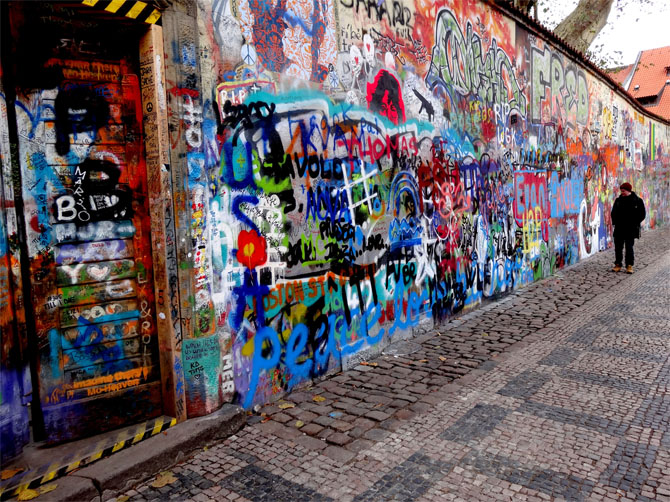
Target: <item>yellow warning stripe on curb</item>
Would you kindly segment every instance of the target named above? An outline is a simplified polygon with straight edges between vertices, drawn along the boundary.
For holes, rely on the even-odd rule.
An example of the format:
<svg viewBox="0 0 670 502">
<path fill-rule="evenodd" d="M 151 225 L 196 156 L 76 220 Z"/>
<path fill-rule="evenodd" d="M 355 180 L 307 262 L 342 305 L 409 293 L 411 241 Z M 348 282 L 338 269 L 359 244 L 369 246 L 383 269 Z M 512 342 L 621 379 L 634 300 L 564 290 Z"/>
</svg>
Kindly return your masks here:
<svg viewBox="0 0 670 502">
<path fill-rule="evenodd" d="M 161 12 L 147 4 L 146 2 L 137 0 L 109 0 L 105 1 L 97 0 L 82 0 L 82 4 L 87 6 L 99 8 L 111 13 L 115 13 L 133 19 L 150 24 L 154 24 L 158 22 L 161 16 Z"/>
<path fill-rule="evenodd" d="M 100 441 L 92 448 L 71 455 L 58 461 L 43 465 L 35 469 L 20 473 L 0 484 L 0 500 L 6 500 L 17 496 L 23 491 L 36 488 L 46 483 L 63 476 L 79 468 L 83 467 L 158 434 L 177 424 L 176 418 L 162 416 L 140 424 L 119 434 L 115 439 Z"/>
</svg>

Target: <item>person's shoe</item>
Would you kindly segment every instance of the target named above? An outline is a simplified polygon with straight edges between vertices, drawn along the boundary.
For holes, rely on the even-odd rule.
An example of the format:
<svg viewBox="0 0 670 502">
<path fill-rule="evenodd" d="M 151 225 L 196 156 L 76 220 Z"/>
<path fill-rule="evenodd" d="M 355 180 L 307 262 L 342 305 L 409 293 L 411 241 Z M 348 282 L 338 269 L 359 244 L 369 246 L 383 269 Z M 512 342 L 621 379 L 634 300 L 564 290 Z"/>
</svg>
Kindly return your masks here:
<svg viewBox="0 0 670 502">
<path fill-rule="evenodd" d="M 613 272 L 617 272 L 621 271 L 622 267 L 619 265 L 615 265 L 612 269 Z"/>
<path fill-rule="evenodd" d="M 633 274 L 633 267 L 632 265 L 628 265 L 626 268 L 626 273 L 631 274 Z"/>
</svg>

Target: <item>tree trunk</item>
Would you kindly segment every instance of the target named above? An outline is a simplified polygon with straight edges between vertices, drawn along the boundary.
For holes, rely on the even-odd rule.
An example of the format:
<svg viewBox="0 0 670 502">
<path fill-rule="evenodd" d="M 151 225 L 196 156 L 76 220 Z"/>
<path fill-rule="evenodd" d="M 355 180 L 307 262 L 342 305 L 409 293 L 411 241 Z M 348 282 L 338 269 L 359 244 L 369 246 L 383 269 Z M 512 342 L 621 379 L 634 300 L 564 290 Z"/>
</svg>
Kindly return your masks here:
<svg viewBox="0 0 670 502">
<path fill-rule="evenodd" d="M 606 24 L 614 0 L 580 0 L 575 10 L 566 17 L 553 31 L 557 35 L 580 52 L 585 52 L 602 29 Z"/>
<path fill-rule="evenodd" d="M 537 0 L 513 0 L 512 3 L 515 7 L 523 12 L 529 16 L 533 7 L 536 7 Z M 534 15 L 535 19 L 537 19 L 537 15 Z"/>
</svg>

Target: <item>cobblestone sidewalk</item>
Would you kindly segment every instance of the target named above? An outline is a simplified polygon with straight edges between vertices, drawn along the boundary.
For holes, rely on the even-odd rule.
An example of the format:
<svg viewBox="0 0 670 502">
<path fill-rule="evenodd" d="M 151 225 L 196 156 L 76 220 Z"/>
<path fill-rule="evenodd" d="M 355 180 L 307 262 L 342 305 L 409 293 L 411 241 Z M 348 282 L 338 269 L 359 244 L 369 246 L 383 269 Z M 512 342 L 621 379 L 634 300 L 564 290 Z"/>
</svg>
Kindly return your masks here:
<svg viewBox="0 0 670 502">
<path fill-rule="evenodd" d="M 611 273 L 613 250 L 603 252 L 554 276 L 433 329 L 410 341 L 392 345 L 381 357 L 323 381 L 262 409 L 240 433 L 199 453 L 170 470 L 175 479 L 159 489 L 151 486 L 153 480 L 119 495 L 118 500 L 358 501 L 531 500 L 670 500 L 670 313 L 670 230 L 649 231 L 636 246 L 636 274 Z"/>
</svg>

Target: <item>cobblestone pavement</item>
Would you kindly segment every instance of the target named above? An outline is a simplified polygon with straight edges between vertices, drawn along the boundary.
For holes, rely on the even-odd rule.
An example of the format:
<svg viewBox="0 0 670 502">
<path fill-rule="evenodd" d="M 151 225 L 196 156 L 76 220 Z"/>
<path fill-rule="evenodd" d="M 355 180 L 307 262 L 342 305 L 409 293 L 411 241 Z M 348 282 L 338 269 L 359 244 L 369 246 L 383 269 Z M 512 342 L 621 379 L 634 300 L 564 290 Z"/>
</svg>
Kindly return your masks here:
<svg viewBox="0 0 670 502">
<path fill-rule="evenodd" d="M 120 500 L 170 500 L 305 501 L 584 500 L 670 500 L 670 313 L 670 230 L 647 232 L 636 247 L 636 274 L 612 273 L 613 250 L 603 252 L 554 276 L 444 324 L 408 342 L 397 343 L 377 359 L 321 381 L 261 410 L 239 433 L 198 453 L 171 470 L 177 480 L 157 490 L 150 481 L 123 494 Z"/>
</svg>

